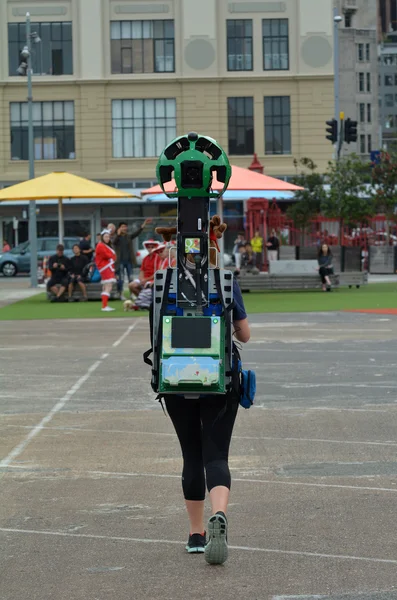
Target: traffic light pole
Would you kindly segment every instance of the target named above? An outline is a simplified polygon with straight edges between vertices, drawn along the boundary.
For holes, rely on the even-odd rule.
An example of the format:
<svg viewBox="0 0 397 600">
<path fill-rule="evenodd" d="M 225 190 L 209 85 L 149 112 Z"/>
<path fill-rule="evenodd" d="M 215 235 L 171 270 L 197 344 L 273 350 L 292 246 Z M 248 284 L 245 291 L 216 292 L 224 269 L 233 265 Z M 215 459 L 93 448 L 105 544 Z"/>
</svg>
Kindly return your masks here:
<svg viewBox="0 0 397 600">
<path fill-rule="evenodd" d="M 339 125 L 340 113 L 340 93 L 339 70 L 339 26 L 340 18 L 338 21 L 338 9 L 334 7 L 334 91 L 335 119 L 338 124 L 337 131 L 341 130 L 340 129 Z M 335 156 L 338 161 L 340 157 L 341 146 L 340 142 L 336 142 L 335 147 Z"/>
<path fill-rule="evenodd" d="M 340 159 L 340 157 L 344 139 L 344 113 L 340 112 L 338 116 L 339 118 L 339 138 L 337 144 L 337 163 Z"/>
<path fill-rule="evenodd" d="M 35 175 L 34 170 L 34 145 L 33 122 L 33 108 L 32 85 L 32 75 L 31 44 L 32 40 L 31 35 L 31 29 L 30 12 L 26 13 L 26 43 L 28 51 L 27 61 L 28 107 L 28 145 L 29 167 L 29 179 L 33 179 Z M 37 278 L 37 230 L 36 205 L 36 201 L 29 201 L 29 229 L 30 251 L 30 279 L 31 287 L 37 287 L 38 283 Z"/>
</svg>

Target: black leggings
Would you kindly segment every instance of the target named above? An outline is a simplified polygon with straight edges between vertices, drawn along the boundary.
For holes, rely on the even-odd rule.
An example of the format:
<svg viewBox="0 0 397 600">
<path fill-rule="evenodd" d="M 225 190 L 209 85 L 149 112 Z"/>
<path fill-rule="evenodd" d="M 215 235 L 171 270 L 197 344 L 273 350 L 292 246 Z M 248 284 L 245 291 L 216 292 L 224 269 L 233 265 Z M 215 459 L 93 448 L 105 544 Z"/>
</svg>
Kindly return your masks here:
<svg viewBox="0 0 397 600">
<path fill-rule="evenodd" d="M 182 484 L 185 500 L 202 501 L 205 497 L 205 483 L 209 491 L 217 486 L 224 486 L 230 489 L 231 479 L 228 463 L 229 448 L 238 406 L 235 402 L 226 402 L 226 396 L 213 396 L 195 400 L 191 400 L 176 396 L 167 396 L 165 400 L 167 410 L 175 428 L 181 447 L 183 458 Z"/>
<path fill-rule="evenodd" d="M 326 284 L 326 280 L 325 277 L 331 275 L 333 272 L 332 268 L 322 266 L 324 267 L 320 267 L 319 272 L 321 278 L 322 284 Z"/>
</svg>

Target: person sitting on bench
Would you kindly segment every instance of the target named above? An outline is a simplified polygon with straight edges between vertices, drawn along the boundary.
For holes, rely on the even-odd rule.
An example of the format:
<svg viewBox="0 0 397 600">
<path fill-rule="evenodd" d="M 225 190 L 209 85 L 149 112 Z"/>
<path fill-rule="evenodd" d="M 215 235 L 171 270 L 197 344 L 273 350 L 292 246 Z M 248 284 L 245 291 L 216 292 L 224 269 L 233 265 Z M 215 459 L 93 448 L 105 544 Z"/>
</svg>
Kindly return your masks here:
<svg viewBox="0 0 397 600">
<path fill-rule="evenodd" d="M 73 301 L 73 292 L 77 284 L 81 290 L 83 295 L 82 301 L 88 301 L 86 286 L 84 282 L 84 270 L 87 264 L 89 264 L 88 258 L 82 253 L 79 245 L 75 244 L 73 247 L 73 251 L 74 255 L 70 260 L 70 279 L 68 287 L 68 301 L 71 302 Z"/>
<path fill-rule="evenodd" d="M 259 273 L 259 269 L 256 266 L 256 256 L 254 252 L 250 243 L 246 243 L 244 250 L 241 257 L 241 269 L 247 273 L 252 273 L 254 274 Z"/>
<path fill-rule="evenodd" d="M 331 250 L 327 244 L 322 244 L 318 254 L 318 258 L 319 272 L 321 278 L 323 291 L 331 291 L 331 281 L 329 275 L 333 274 L 332 259 L 333 258 Z"/>
<path fill-rule="evenodd" d="M 52 292 L 55 296 L 51 299 L 51 303 L 59 300 L 67 288 L 69 281 L 68 273 L 70 268 L 70 261 L 64 254 L 64 246 L 60 243 L 56 249 L 56 254 L 50 257 L 49 262 L 49 269 L 51 273 L 51 277 L 47 284 L 47 290 Z"/>
</svg>

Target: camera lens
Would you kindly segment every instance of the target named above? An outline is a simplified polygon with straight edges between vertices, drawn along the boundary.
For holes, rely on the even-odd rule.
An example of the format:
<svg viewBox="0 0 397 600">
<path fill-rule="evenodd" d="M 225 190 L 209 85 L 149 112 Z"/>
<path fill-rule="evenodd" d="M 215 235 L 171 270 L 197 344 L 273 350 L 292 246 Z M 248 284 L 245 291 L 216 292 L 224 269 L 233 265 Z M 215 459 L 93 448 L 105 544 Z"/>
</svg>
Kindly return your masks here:
<svg viewBox="0 0 397 600">
<path fill-rule="evenodd" d="M 199 161 L 185 161 L 181 163 L 182 186 L 186 188 L 199 188 L 203 187 L 203 164 Z"/>
<path fill-rule="evenodd" d="M 198 169 L 194 168 L 190 168 L 186 170 L 186 178 L 193 182 L 193 181 L 197 181 L 199 178 L 199 173 Z"/>
</svg>

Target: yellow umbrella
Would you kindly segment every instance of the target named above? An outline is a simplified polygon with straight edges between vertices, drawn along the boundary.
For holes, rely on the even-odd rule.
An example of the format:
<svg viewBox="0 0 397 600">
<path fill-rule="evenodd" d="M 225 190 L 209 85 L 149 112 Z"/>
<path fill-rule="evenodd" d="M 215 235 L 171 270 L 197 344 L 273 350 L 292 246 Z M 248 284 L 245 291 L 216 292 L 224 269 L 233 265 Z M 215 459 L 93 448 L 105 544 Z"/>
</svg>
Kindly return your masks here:
<svg viewBox="0 0 397 600">
<path fill-rule="evenodd" d="M 49 174 L 11 186 L 0 191 L 0 201 L 19 201 L 24 200 L 29 201 L 58 199 L 59 231 L 59 240 L 61 244 L 63 240 L 63 210 L 62 199 L 67 198 L 102 198 L 104 199 L 130 197 L 137 198 L 140 196 L 135 196 L 129 193 L 65 172 L 54 172 Z"/>
</svg>

